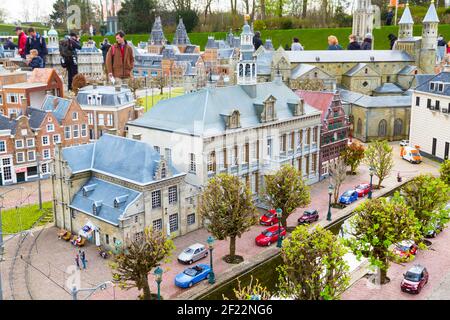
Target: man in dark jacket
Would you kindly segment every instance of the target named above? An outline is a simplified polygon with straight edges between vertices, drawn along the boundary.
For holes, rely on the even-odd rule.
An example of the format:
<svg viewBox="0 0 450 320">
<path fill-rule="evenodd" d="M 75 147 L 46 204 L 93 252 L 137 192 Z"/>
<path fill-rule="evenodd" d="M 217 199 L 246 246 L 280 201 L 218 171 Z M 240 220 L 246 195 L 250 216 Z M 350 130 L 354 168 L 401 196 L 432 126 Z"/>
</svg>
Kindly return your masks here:
<svg viewBox="0 0 450 320">
<path fill-rule="evenodd" d="M 389 10 L 386 16 L 386 25 L 392 25 L 392 20 L 394 16 L 393 9 L 391 8 L 389 8 Z"/>
<path fill-rule="evenodd" d="M 7 37 L 9 38 L 7 39 L 4 45 L 4 49 L 7 50 L 14 50 L 19 47 L 13 42 L 11 37 Z"/>
<path fill-rule="evenodd" d="M 104 65 L 106 62 L 106 56 L 108 52 L 109 48 L 110 50 L 111 45 L 106 37 L 101 44 L 100 48 L 101 52 L 102 50 L 103 60 Z"/>
<path fill-rule="evenodd" d="M 78 72 L 77 50 L 81 50 L 81 46 L 77 34 L 73 32 L 71 32 L 69 37 L 62 41 L 67 41 L 68 52 L 67 55 L 62 55 L 62 59 L 64 59 L 64 65 L 67 70 L 68 74 L 68 90 L 72 90 L 72 83 L 73 79 Z M 62 51 L 60 48 L 60 52 Z"/>
<path fill-rule="evenodd" d="M 365 36 L 365 37 L 361 46 L 361 50 L 372 50 L 372 35 L 371 33 L 367 33 Z"/>
<path fill-rule="evenodd" d="M 44 68 L 45 66 L 45 57 L 48 53 L 48 52 L 45 39 L 38 33 L 36 32 L 34 28 L 30 27 L 28 30 L 29 36 L 27 40 L 26 45 L 25 51 L 26 55 L 29 55 L 31 50 L 34 49 L 38 50 L 38 55 L 41 57 L 44 62 Z"/>
<path fill-rule="evenodd" d="M 352 35 L 349 36 L 349 44 L 347 48 L 349 50 L 361 50 L 360 44 L 357 41 L 357 40 L 356 36 L 352 34 Z"/>
<path fill-rule="evenodd" d="M 397 37 L 393 34 L 392 33 L 388 35 L 388 38 L 390 42 L 390 49 L 392 50 L 396 40 L 397 40 Z"/>
<path fill-rule="evenodd" d="M 261 39 L 261 35 L 259 31 L 256 31 L 254 36 L 253 39 L 253 43 L 255 50 L 256 51 L 263 43 Z"/>
</svg>

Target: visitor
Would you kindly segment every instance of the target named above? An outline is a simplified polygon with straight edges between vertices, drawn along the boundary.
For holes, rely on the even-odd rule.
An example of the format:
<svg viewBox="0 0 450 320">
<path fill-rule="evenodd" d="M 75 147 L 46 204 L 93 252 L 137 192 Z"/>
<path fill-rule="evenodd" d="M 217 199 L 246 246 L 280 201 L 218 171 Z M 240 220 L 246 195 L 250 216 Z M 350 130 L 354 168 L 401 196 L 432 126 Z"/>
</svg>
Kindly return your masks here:
<svg viewBox="0 0 450 320">
<path fill-rule="evenodd" d="M 386 16 L 386 24 L 387 26 L 392 25 L 392 20 L 394 16 L 394 13 L 392 8 L 389 8 L 389 10 Z"/>
<path fill-rule="evenodd" d="M 388 36 L 388 38 L 390 42 L 390 49 L 392 50 L 397 39 L 397 38 L 394 34 L 390 33 Z"/>
<path fill-rule="evenodd" d="M 437 62 L 440 63 L 443 59 L 445 55 L 446 51 L 446 43 L 442 35 L 439 35 L 438 39 L 437 37 L 437 52 L 436 50 L 437 56 Z"/>
<path fill-rule="evenodd" d="M 291 50 L 294 51 L 300 51 L 304 50 L 303 46 L 300 43 L 298 38 L 294 37 L 293 40 L 293 42 L 291 46 Z"/>
<path fill-rule="evenodd" d="M 75 257 L 75 262 L 78 269 L 82 269 L 80 267 L 80 261 L 79 256 L 77 253 Z"/>
<path fill-rule="evenodd" d="M 48 53 L 48 52 L 45 39 L 38 33 L 37 33 L 33 27 L 30 27 L 28 30 L 29 35 L 26 44 L 26 50 L 25 48 L 26 55 L 30 54 L 30 53 L 32 49 L 36 49 L 38 51 L 38 55 L 41 57 L 44 62 L 44 68 L 45 66 L 45 57 Z"/>
<path fill-rule="evenodd" d="M 19 47 L 13 42 L 11 37 L 7 37 L 9 38 L 7 39 L 4 45 L 4 49 L 7 50 L 14 50 Z"/>
<path fill-rule="evenodd" d="M 96 44 L 92 37 L 90 37 L 89 36 L 88 41 L 87 43 L 92 46 L 96 46 Z"/>
<path fill-rule="evenodd" d="M 102 52 L 103 58 L 103 62 L 105 65 L 106 61 L 106 56 L 108 52 L 109 48 L 110 50 L 111 45 L 106 37 L 103 41 L 101 44 L 100 48 Z"/>
<path fill-rule="evenodd" d="M 134 57 L 132 48 L 125 39 L 125 33 L 122 31 L 118 31 L 115 36 L 116 42 L 109 50 L 106 57 L 106 67 L 110 81 L 114 83 L 116 78 L 122 81 L 131 77 L 131 74 L 134 67 Z"/>
<path fill-rule="evenodd" d="M 78 73 L 78 69 L 77 50 L 81 50 L 81 44 L 80 46 L 79 38 L 75 32 L 71 32 L 69 36 L 65 39 L 61 41 L 59 46 L 59 50 L 61 57 L 61 64 L 63 68 L 67 69 L 68 77 L 68 90 L 71 91 L 72 89 L 72 83 L 73 79 Z"/>
<path fill-rule="evenodd" d="M 328 38 L 328 50 L 343 50 L 342 46 L 339 45 L 337 37 L 330 35 Z"/>
<path fill-rule="evenodd" d="M 83 269 L 86 269 L 86 265 L 87 259 L 86 261 L 85 251 L 83 250 L 78 251 L 80 252 L 80 256 L 83 267 Z"/>
<path fill-rule="evenodd" d="M 372 35 L 371 33 L 367 33 L 365 36 L 365 37 L 362 44 L 361 45 L 361 50 L 372 50 Z"/>
<path fill-rule="evenodd" d="M 44 68 L 44 62 L 42 58 L 38 55 L 38 51 L 36 49 L 32 49 L 30 52 L 30 54 L 26 62 L 27 65 L 33 70 L 36 68 Z"/>
<path fill-rule="evenodd" d="M 261 35 L 259 31 L 256 31 L 254 36 L 253 39 L 253 43 L 255 51 L 260 47 L 263 43 L 261 39 Z"/>
<path fill-rule="evenodd" d="M 15 28 L 16 34 L 18 37 L 18 52 L 20 56 L 24 59 L 26 58 L 26 50 L 27 36 L 23 30 L 23 29 L 19 26 Z"/>
<path fill-rule="evenodd" d="M 446 53 L 448 55 L 450 55 L 450 40 L 447 44 Z"/>
<path fill-rule="evenodd" d="M 347 46 L 347 50 L 361 50 L 360 44 L 357 41 L 357 37 L 355 35 L 351 34 L 349 37 L 349 45 Z"/>
</svg>

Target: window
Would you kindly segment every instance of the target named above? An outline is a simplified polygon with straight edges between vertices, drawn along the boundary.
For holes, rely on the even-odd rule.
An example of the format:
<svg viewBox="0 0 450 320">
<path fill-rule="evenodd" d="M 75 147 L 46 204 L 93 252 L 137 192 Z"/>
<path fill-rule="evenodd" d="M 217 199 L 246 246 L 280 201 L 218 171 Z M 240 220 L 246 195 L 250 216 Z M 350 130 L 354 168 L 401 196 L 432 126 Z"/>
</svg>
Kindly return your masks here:
<svg viewBox="0 0 450 320">
<path fill-rule="evenodd" d="M 0 143 L 0 152 L 2 153 L 6 152 L 6 145 L 5 141 L 1 140 Z"/>
<path fill-rule="evenodd" d="M 433 91 L 435 87 L 435 83 L 434 82 L 430 82 L 430 90 Z"/>
<path fill-rule="evenodd" d="M 167 163 L 171 163 L 171 149 L 169 148 L 165 148 L 165 158 L 167 162 Z"/>
<path fill-rule="evenodd" d="M 47 127 L 47 132 L 54 132 L 54 125 L 52 124 L 47 124 L 46 129 Z"/>
<path fill-rule="evenodd" d="M 361 84 L 365 87 L 366 87 L 370 84 L 366 81 L 365 81 Z"/>
<path fill-rule="evenodd" d="M 72 112 L 72 120 L 78 120 L 78 112 Z"/>
<path fill-rule="evenodd" d="M 27 141 L 27 147 L 33 147 L 35 146 L 35 142 L 34 138 L 29 139 L 25 140 Z"/>
<path fill-rule="evenodd" d="M 272 156 L 272 138 L 268 138 L 267 141 L 267 155 L 270 159 Z"/>
<path fill-rule="evenodd" d="M 189 172 L 194 173 L 196 172 L 196 168 L 195 155 L 194 153 L 190 153 L 189 156 L 190 165 L 189 166 Z"/>
<path fill-rule="evenodd" d="M 73 126 L 73 137 L 74 139 L 79 137 L 79 126 L 80 125 L 76 124 L 74 125 Z"/>
<path fill-rule="evenodd" d="M 402 119 L 398 118 L 394 121 L 394 136 L 398 136 L 402 135 L 403 128 L 403 124 Z"/>
<path fill-rule="evenodd" d="M 104 114 L 98 114 L 98 125 L 104 126 L 105 125 L 104 118 Z"/>
<path fill-rule="evenodd" d="M 0 94 L 0 105 L 3 105 L 3 96 L 4 95 Z"/>
<path fill-rule="evenodd" d="M 12 104 L 17 104 L 19 101 L 19 97 L 17 93 L 8 93 L 7 96 L 7 103 Z"/>
<path fill-rule="evenodd" d="M 65 126 L 64 129 L 64 133 L 65 139 L 71 139 L 71 127 L 69 126 Z"/>
<path fill-rule="evenodd" d="M 24 157 L 24 153 L 22 152 L 18 152 L 16 155 L 16 159 L 18 163 L 24 162 L 25 161 Z"/>
<path fill-rule="evenodd" d="M 192 225 L 195 224 L 195 213 L 191 213 L 193 214 L 188 214 L 187 217 L 187 223 L 188 225 Z"/>
<path fill-rule="evenodd" d="M 88 123 L 89 125 L 93 125 L 93 113 L 90 113 L 89 111 L 88 116 Z"/>
<path fill-rule="evenodd" d="M 50 153 L 51 155 L 50 150 L 51 149 L 44 149 L 43 152 L 43 159 L 50 159 Z"/>
<path fill-rule="evenodd" d="M 152 204 L 152 208 L 157 208 L 161 207 L 161 192 L 160 190 L 156 190 L 151 193 Z"/>
<path fill-rule="evenodd" d="M 168 194 L 169 200 L 169 204 L 175 204 L 177 201 L 177 186 L 172 186 L 170 187 L 169 188 L 169 196 Z"/>
<path fill-rule="evenodd" d="M 440 110 L 440 101 L 438 100 L 436 100 L 435 106 L 435 110 Z"/>
<path fill-rule="evenodd" d="M 362 132 L 362 120 L 359 118 L 358 117 L 357 124 L 356 133 L 359 134 L 363 133 Z"/>
<path fill-rule="evenodd" d="M 154 146 L 154 150 L 160 154 L 160 150 L 159 146 Z"/>
<path fill-rule="evenodd" d="M 36 155 L 35 151 L 28 151 L 28 161 L 35 161 L 36 159 Z"/>
<path fill-rule="evenodd" d="M 111 126 L 115 125 L 113 123 L 113 115 L 111 114 L 107 114 L 107 126 Z"/>
<path fill-rule="evenodd" d="M 178 230 L 178 214 L 176 213 L 169 216 L 169 218 L 170 232 L 174 232 Z"/>
<path fill-rule="evenodd" d="M 317 141 L 318 133 L 317 135 L 318 129 L 318 127 L 314 127 L 316 128 L 313 128 L 313 143 L 316 143 Z"/>
<path fill-rule="evenodd" d="M 442 84 L 444 83 L 439 83 L 438 86 L 438 90 L 439 92 L 443 92 L 444 85 Z"/>
<path fill-rule="evenodd" d="M 213 151 L 209 153 L 208 158 L 207 168 L 208 172 L 215 172 L 216 170 L 216 162 L 215 151 Z"/>
<path fill-rule="evenodd" d="M 167 178 L 166 177 L 167 171 L 165 163 L 162 163 L 161 166 L 161 179 Z"/>
<path fill-rule="evenodd" d="M 46 174 L 49 173 L 48 166 L 48 164 L 44 163 L 46 164 L 42 164 L 41 167 L 41 172 L 42 174 Z"/>
<path fill-rule="evenodd" d="M 431 99 L 427 99 L 427 108 L 430 108 L 431 106 Z"/>
<path fill-rule="evenodd" d="M 42 136 L 42 145 L 45 146 L 49 145 L 49 137 L 47 136 Z"/>
<path fill-rule="evenodd" d="M 87 126 L 86 124 L 82 124 L 81 127 L 81 135 L 82 137 L 86 137 L 87 135 Z"/>
<path fill-rule="evenodd" d="M 23 142 L 23 140 L 16 140 L 15 142 L 16 148 L 22 148 L 24 147 Z"/>
<path fill-rule="evenodd" d="M 154 220 L 153 223 L 153 228 L 155 231 L 162 230 L 162 219 L 156 219 L 158 220 Z"/>
<path fill-rule="evenodd" d="M 234 146 L 233 149 L 233 151 L 231 155 L 232 156 L 231 161 L 233 166 L 236 166 L 238 163 L 238 146 Z"/>
<path fill-rule="evenodd" d="M 111 243 L 109 241 L 109 235 L 107 234 L 105 234 L 105 243 L 107 244 Z"/>
<path fill-rule="evenodd" d="M 384 119 L 379 122 L 378 131 L 378 135 L 379 137 L 383 137 L 387 135 L 387 123 Z"/>
<path fill-rule="evenodd" d="M 5 181 L 12 180 L 11 166 L 4 166 L 3 169 L 3 178 Z"/>
<path fill-rule="evenodd" d="M 53 134 L 53 143 L 56 144 L 61 142 L 61 139 L 59 134 L 55 134 L 54 136 Z"/>
<path fill-rule="evenodd" d="M 415 102 L 416 100 L 415 104 L 416 106 L 420 106 L 420 97 L 416 97 L 416 98 Z"/>
</svg>

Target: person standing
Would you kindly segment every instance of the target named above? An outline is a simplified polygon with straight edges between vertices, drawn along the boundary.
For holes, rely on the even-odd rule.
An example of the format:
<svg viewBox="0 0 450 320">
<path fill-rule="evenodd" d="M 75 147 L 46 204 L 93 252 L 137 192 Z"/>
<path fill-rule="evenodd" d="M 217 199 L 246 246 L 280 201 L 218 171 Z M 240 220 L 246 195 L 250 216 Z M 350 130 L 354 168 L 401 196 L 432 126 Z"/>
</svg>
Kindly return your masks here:
<svg viewBox="0 0 450 320">
<path fill-rule="evenodd" d="M 446 42 L 441 34 L 437 39 L 437 52 L 436 50 L 437 55 L 438 63 L 440 63 L 444 57 L 446 52 Z"/>
<path fill-rule="evenodd" d="M 78 269 L 82 269 L 80 267 L 80 261 L 79 256 L 77 253 L 75 257 L 75 262 Z"/>
<path fill-rule="evenodd" d="M 394 13 L 392 8 L 389 8 L 389 10 L 386 16 L 386 25 L 392 25 L 392 20 L 394 16 Z"/>
<path fill-rule="evenodd" d="M 361 46 L 360 45 L 357 41 L 357 39 L 355 35 L 351 34 L 349 37 L 349 45 L 347 46 L 347 50 L 361 50 Z"/>
<path fill-rule="evenodd" d="M 59 49 L 61 57 L 61 65 L 67 70 L 68 76 L 68 90 L 72 90 L 72 83 L 73 79 L 78 72 L 78 67 L 77 54 L 76 50 L 80 50 L 81 46 L 77 34 L 73 32 L 71 32 L 69 37 L 65 39 L 60 42 Z"/>
<path fill-rule="evenodd" d="M 261 38 L 261 33 L 258 31 L 256 31 L 254 36 L 252 40 L 255 50 L 255 51 L 263 44 Z"/>
<path fill-rule="evenodd" d="M 108 51 L 111 47 L 111 45 L 106 37 L 101 44 L 100 49 L 102 51 L 103 61 L 104 65 L 106 62 L 106 58 Z"/>
<path fill-rule="evenodd" d="M 30 27 L 28 30 L 29 35 L 26 44 L 26 50 L 25 48 L 26 55 L 30 54 L 31 50 L 34 49 L 38 51 L 38 55 L 41 57 L 44 62 L 44 68 L 45 66 L 45 57 L 48 53 L 48 52 L 45 39 L 38 33 L 36 32 L 34 28 Z"/>
<path fill-rule="evenodd" d="M 4 45 L 4 49 L 7 50 L 14 50 L 19 47 L 13 42 L 11 37 L 7 37 L 9 38 L 7 39 Z"/>
<path fill-rule="evenodd" d="M 115 36 L 116 40 L 115 44 L 111 46 L 106 56 L 106 67 L 108 74 L 109 79 L 117 78 L 121 80 L 125 80 L 130 78 L 132 71 L 134 67 L 134 59 L 133 50 L 125 39 L 125 33 L 122 31 L 118 31 Z"/>
<path fill-rule="evenodd" d="M 392 33 L 388 35 L 388 38 L 390 42 L 390 49 L 392 50 L 397 39 L 397 37 L 393 34 Z"/>
<path fill-rule="evenodd" d="M 339 45 L 338 40 L 336 36 L 330 35 L 328 38 L 328 50 L 343 50 L 342 46 Z"/>
<path fill-rule="evenodd" d="M 19 26 L 15 28 L 16 34 L 18 37 L 18 52 L 20 56 L 24 59 L 26 58 L 26 50 L 27 36 L 23 30 L 23 29 Z"/>
<path fill-rule="evenodd" d="M 291 50 L 294 51 L 300 51 L 304 50 L 303 46 L 300 43 L 298 38 L 294 37 L 293 40 L 293 42 L 291 46 Z"/>
<path fill-rule="evenodd" d="M 367 33 L 365 36 L 365 37 L 361 46 L 361 50 L 372 50 L 372 35 L 371 33 Z"/>
<path fill-rule="evenodd" d="M 86 269 L 86 265 L 87 261 L 86 259 L 85 252 L 84 250 L 80 250 L 80 254 L 81 260 L 83 267 L 83 269 Z"/>
</svg>

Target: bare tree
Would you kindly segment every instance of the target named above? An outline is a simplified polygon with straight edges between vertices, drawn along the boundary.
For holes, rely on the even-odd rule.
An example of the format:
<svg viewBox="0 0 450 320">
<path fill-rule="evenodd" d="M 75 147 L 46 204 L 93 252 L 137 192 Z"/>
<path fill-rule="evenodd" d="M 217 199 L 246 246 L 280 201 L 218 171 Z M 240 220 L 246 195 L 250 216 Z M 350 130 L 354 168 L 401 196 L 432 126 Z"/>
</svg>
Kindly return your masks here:
<svg viewBox="0 0 450 320">
<path fill-rule="evenodd" d="M 330 180 L 334 187 L 334 203 L 338 203 L 339 190 L 346 177 L 346 171 L 347 167 L 345 162 L 343 158 L 339 157 L 335 161 L 328 165 L 329 170 Z"/>
</svg>

